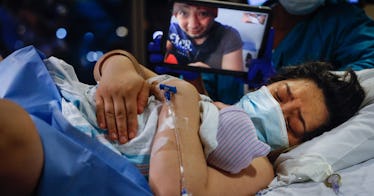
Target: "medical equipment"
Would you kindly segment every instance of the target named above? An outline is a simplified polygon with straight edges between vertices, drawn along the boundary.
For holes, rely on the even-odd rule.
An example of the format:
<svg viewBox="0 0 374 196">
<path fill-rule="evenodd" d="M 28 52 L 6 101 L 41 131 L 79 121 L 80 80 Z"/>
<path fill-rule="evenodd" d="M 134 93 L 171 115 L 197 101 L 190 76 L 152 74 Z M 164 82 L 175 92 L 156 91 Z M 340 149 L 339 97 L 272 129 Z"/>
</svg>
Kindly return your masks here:
<svg viewBox="0 0 374 196">
<path fill-rule="evenodd" d="M 340 191 L 339 190 L 339 189 L 341 185 L 341 176 L 338 174 L 333 174 L 329 176 L 325 181 L 325 185 L 330 188 L 332 188 L 335 194 L 337 195 L 341 195 Z"/>
<path fill-rule="evenodd" d="M 184 175 L 184 171 L 183 158 L 181 148 L 181 141 L 180 136 L 178 130 L 177 121 L 177 117 L 176 117 L 173 103 L 171 102 L 171 98 L 173 94 L 177 93 L 177 90 L 175 86 L 171 86 L 164 84 L 160 84 L 160 89 L 164 92 L 165 102 L 168 108 L 168 118 L 172 118 L 172 127 L 168 127 L 170 128 L 174 128 L 174 132 L 175 136 L 178 157 L 180 172 L 180 177 L 181 195 L 184 196 L 192 195 L 193 194 L 189 193 L 186 187 L 186 180 Z"/>
</svg>

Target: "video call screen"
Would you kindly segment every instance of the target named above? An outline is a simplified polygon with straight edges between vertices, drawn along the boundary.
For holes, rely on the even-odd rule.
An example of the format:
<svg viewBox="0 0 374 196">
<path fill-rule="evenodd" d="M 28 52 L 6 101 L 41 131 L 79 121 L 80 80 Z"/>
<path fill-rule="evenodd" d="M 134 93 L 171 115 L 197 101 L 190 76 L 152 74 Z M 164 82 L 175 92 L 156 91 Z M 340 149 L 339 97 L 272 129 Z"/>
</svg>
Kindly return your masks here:
<svg viewBox="0 0 374 196">
<path fill-rule="evenodd" d="M 267 36 L 271 24 L 271 11 L 269 7 L 253 6 L 242 4 L 237 4 L 228 2 L 202 1 L 177 1 L 173 3 L 187 3 L 188 5 L 213 8 L 213 10 L 217 10 L 214 20 L 220 24 L 230 26 L 238 32 L 240 36 L 240 43 L 242 46 L 242 53 L 241 53 L 244 72 L 248 71 L 248 66 L 245 65 L 252 59 L 260 58 L 263 55 Z M 203 48 L 204 45 L 194 47 L 194 42 L 189 40 L 190 38 L 186 32 L 183 38 L 183 29 L 181 25 L 177 26 L 179 23 L 172 11 L 171 12 L 170 27 L 167 34 L 168 34 L 167 40 L 172 43 L 177 57 L 172 59 L 180 65 L 187 65 L 190 63 L 194 63 L 196 56 L 206 53 L 203 59 L 209 58 L 209 52 L 214 53 L 217 46 L 214 46 L 207 49 Z M 179 54 L 183 55 L 187 60 L 182 61 L 177 58 Z M 214 42 L 214 44 L 208 44 L 211 45 L 218 44 L 221 40 L 217 38 Z M 195 18 L 203 17 L 206 13 L 203 12 Z M 165 59 L 165 63 L 170 63 L 170 60 Z M 211 66 L 211 68 L 217 69 L 217 67 Z M 188 11 L 185 15 L 191 14 Z M 165 48 L 168 48 L 167 42 Z M 173 4 L 170 9 L 172 10 Z M 219 58 L 216 55 L 215 58 Z"/>
</svg>

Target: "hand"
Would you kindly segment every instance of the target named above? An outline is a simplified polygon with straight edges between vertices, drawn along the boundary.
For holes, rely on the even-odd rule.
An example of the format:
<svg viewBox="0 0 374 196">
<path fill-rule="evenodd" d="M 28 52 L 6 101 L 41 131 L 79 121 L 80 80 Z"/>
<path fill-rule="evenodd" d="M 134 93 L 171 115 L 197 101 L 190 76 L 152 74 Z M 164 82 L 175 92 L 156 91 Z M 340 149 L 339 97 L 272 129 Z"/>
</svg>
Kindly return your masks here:
<svg viewBox="0 0 374 196">
<path fill-rule="evenodd" d="M 96 92 L 96 98 L 97 120 L 100 128 L 108 130 L 109 139 L 114 140 L 118 140 L 122 145 L 136 136 L 138 126 L 137 121 L 137 114 L 142 113 L 148 101 L 149 89 L 148 83 L 139 75 L 135 72 L 126 72 L 112 69 L 110 73 L 103 74 Z"/>
</svg>

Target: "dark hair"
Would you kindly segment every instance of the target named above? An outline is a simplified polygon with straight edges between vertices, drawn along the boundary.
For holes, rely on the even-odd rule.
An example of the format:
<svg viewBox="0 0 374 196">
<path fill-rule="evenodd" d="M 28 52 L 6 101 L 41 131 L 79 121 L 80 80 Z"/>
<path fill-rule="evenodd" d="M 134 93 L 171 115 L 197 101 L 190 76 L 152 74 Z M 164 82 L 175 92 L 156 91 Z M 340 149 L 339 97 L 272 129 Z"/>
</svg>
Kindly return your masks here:
<svg viewBox="0 0 374 196">
<path fill-rule="evenodd" d="M 295 66 L 289 66 L 279 71 L 279 73 L 270 79 L 270 83 L 288 79 L 309 79 L 315 82 L 322 91 L 323 92 L 329 116 L 328 120 L 320 127 L 315 131 L 307 133 L 304 137 L 304 141 L 320 135 L 326 131 L 330 130 L 346 121 L 354 115 L 358 110 L 365 96 L 365 93 L 358 80 L 357 76 L 353 70 L 348 70 L 343 74 L 334 73 L 330 71 L 333 67 L 330 63 L 322 62 L 310 62 Z"/>
<path fill-rule="evenodd" d="M 204 7 L 209 13 L 210 14 L 215 18 L 217 17 L 218 13 L 218 8 L 209 6 L 202 6 L 198 4 L 183 2 L 174 2 L 172 12 L 173 14 L 177 14 L 178 12 L 182 10 L 183 6 L 187 6 L 185 5 L 191 6 L 195 6 Z"/>
</svg>

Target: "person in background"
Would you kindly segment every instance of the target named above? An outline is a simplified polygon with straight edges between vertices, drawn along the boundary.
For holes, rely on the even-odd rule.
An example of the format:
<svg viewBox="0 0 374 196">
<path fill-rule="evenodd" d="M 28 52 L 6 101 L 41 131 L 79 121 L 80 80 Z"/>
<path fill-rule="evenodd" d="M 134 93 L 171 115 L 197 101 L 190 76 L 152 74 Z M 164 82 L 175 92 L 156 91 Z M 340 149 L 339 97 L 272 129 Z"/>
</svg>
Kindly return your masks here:
<svg viewBox="0 0 374 196">
<path fill-rule="evenodd" d="M 332 70 L 346 70 L 350 68 L 357 70 L 365 69 L 374 67 L 374 21 L 366 15 L 365 11 L 357 5 L 341 0 L 316 0 L 312 1 L 306 0 L 269 0 L 262 4 L 271 7 L 273 16 L 272 24 L 274 31 L 274 40 L 272 58 L 272 63 L 275 69 L 278 70 L 283 67 L 289 66 L 311 61 L 325 61 L 333 64 Z M 259 72 L 267 72 L 259 67 Z M 251 0 L 247 1 L 251 4 Z"/>
<path fill-rule="evenodd" d="M 171 23 L 167 40 L 166 53 L 165 58 L 166 62 L 199 67 L 230 70 L 235 71 L 244 71 L 242 55 L 242 41 L 239 32 L 232 27 L 215 21 L 218 13 L 218 8 L 175 2 L 173 6 L 173 15 L 177 21 Z M 244 91 L 242 82 L 231 76 L 206 73 L 201 73 L 203 82 L 195 80 L 193 83 L 201 93 L 209 95 L 213 100 L 226 102 L 231 104 L 238 100 L 243 95 Z M 172 62 L 167 59 L 175 59 Z"/>
<path fill-rule="evenodd" d="M 176 57 L 178 63 L 184 65 L 196 66 L 209 68 L 222 69 L 226 69 L 236 71 L 243 71 L 242 52 L 242 41 L 239 32 L 233 27 L 214 21 L 218 14 L 218 8 L 212 7 L 201 6 L 190 4 L 176 2 L 173 6 L 173 15 L 177 22 L 172 22 L 170 26 L 166 49 L 166 56 L 172 54 Z"/>
</svg>

